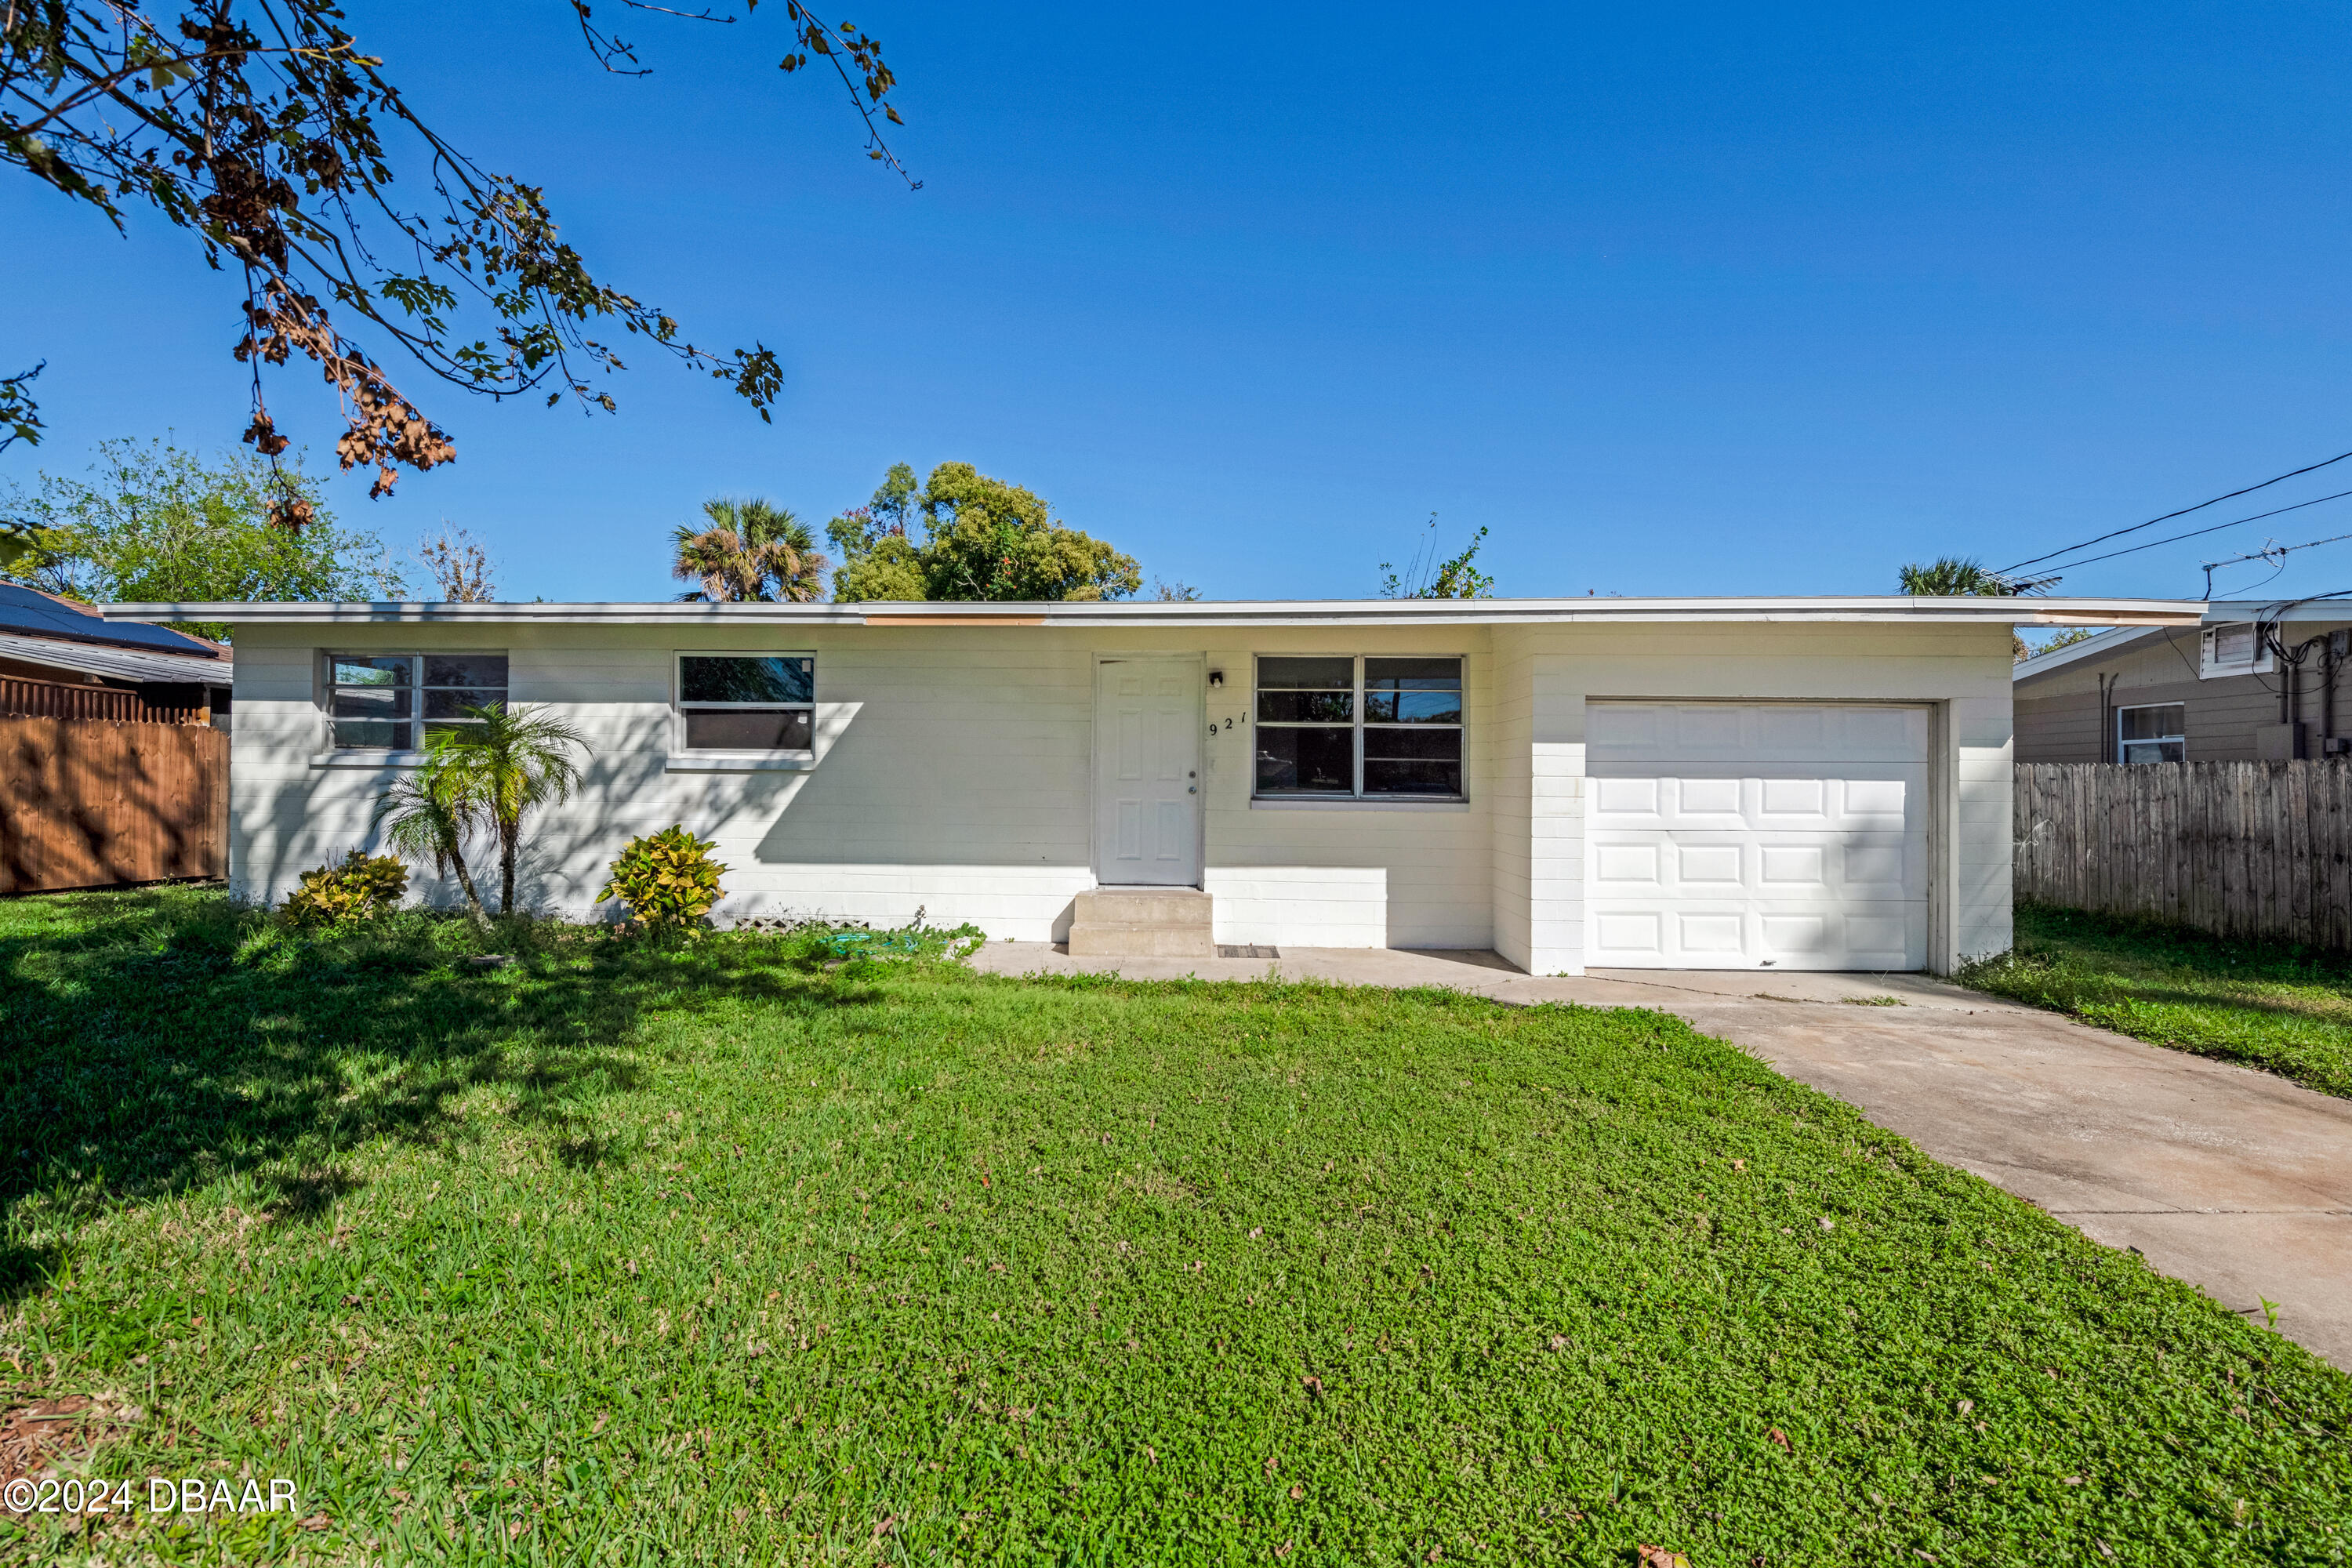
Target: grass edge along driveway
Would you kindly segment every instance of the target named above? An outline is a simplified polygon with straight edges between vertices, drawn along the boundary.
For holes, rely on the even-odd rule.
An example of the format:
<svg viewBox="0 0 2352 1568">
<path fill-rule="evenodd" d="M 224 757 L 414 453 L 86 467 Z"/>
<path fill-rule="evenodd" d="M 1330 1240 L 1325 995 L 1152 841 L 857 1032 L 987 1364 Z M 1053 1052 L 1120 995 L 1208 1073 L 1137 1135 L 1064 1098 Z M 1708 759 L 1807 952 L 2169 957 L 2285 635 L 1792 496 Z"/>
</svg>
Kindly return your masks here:
<svg viewBox="0 0 2352 1568">
<path fill-rule="evenodd" d="M 2022 903 L 2016 909 L 2016 943 L 2011 952 L 1965 967 L 1956 978 L 1965 985 L 2070 1016 L 2149 1043 L 2270 1070 L 2319 1092 L 2352 1098 L 2352 960 L 2284 942 L 2225 939 L 2168 923 Z"/>
<path fill-rule="evenodd" d="M 856 963 L 829 973 L 792 941 L 718 936 L 675 953 L 547 931 L 511 969 L 469 971 L 461 923 L 397 921 L 376 935 L 299 942 L 202 894 L 0 904 L 0 1135 L 11 1295 L 0 1330 L 9 1402 L 95 1394 L 115 1425 L 86 1464 L 99 1475 L 292 1478 L 304 1514 L 0 1522 L 0 1555 L 225 1561 L 1627 1562 L 1645 1544 L 1715 1563 L 2346 1562 L 2352 1507 L 2352 1378 L 1664 1015 L 1563 1007 L 1510 1009 L 1454 993 L 982 977 L 945 965 Z"/>
</svg>

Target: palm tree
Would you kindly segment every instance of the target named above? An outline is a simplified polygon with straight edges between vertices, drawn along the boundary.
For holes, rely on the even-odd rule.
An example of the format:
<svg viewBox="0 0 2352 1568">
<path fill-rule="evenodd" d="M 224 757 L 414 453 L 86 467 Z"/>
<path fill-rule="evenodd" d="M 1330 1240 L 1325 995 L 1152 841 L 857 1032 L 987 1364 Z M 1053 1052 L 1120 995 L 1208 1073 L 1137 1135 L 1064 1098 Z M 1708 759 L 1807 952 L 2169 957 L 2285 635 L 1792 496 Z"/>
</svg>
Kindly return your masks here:
<svg viewBox="0 0 2352 1568">
<path fill-rule="evenodd" d="M 674 577 L 701 584 L 684 597 L 712 602 L 810 602 L 821 595 L 827 558 L 816 549 L 813 531 L 788 510 L 757 498 L 740 501 L 723 498 L 708 500 L 702 509 L 709 525 L 698 530 L 681 524 L 675 531 Z"/>
<path fill-rule="evenodd" d="M 1928 596 L 2017 596 L 2042 593 L 2061 580 L 2057 575 L 2035 579 L 2012 578 L 1989 569 L 1974 559 L 1946 556 L 1927 564 L 1906 564 L 1899 571 L 1900 591 L 1905 595 Z M 2032 651 L 2012 627 L 2012 658 L 2022 661 Z"/>
<path fill-rule="evenodd" d="M 454 866 L 471 909 L 481 917 L 482 905 L 463 857 L 464 843 L 477 831 L 488 831 L 496 841 L 500 883 L 500 915 L 513 913 L 517 859 L 523 819 L 530 810 L 567 800 L 583 780 L 571 750 L 588 748 L 580 731 L 541 710 L 511 709 L 497 703 L 465 709 L 464 721 L 429 731 L 425 762 L 415 777 L 398 784 L 379 802 L 377 820 L 387 823 L 387 840 L 420 860 L 429 854 L 438 867 Z"/>
<path fill-rule="evenodd" d="M 464 855 L 465 843 L 480 827 L 479 804 L 457 787 L 460 781 L 452 773 L 428 768 L 397 781 L 377 803 L 372 823 L 383 828 L 387 845 L 398 854 L 415 861 L 432 860 L 437 875 L 453 869 L 476 923 L 487 924 L 488 917 Z"/>
<path fill-rule="evenodd" d="M 1925 565 L 1915 563 L 1904 565 L 1898 574 L 1901 594 L 1928 596 L 2013 596 L 2042 592 L 2060 579 L 2014 579 L 1989 569 L 1974 559 L 1946 556 Z"/>
</svg>

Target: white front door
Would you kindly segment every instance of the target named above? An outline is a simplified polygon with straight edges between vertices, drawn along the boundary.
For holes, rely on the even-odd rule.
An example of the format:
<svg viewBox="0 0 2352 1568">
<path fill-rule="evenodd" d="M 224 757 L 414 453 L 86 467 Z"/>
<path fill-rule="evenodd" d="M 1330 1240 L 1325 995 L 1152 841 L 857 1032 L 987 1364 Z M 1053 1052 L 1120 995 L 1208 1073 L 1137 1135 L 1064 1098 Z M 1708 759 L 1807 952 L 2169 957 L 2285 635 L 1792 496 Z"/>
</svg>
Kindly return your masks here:
<svg viewBox="0 0 2352 1568">
<path fill-rule="evenodd" d="M 1198 886 L 1200 879 L 1201 667 L 1196 660 L 1105 659 L 1097 665 L 1095 758 L 1095 871 L 1101 885 Z"/>
<path fill-rule="evenodd" d="M 1591 966 L 1893 971 L 1924 967 L 1927 940 L 1927 711 L 1925 708 L 1854 704 L 1594 701 L 1587 707 L 1586 960 Z"/>
</svg>

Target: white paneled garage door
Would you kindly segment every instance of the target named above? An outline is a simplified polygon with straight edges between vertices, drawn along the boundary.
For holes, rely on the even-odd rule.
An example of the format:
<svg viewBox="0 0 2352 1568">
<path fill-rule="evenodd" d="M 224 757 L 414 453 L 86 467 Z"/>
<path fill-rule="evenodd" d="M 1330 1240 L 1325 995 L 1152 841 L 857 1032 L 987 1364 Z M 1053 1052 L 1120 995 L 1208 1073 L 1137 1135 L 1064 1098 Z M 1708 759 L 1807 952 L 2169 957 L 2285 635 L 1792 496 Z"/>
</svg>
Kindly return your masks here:
<svg viewBox="0 0 2352 1568">
<path fill-rule="evenodd" d="M 1913 706 L 1597 701 L 1587 707 L 1587 962 L 1591 966 L 1906 970 L 1924 968 L 1927 956 L 1927 710 Z"/>
</svg>

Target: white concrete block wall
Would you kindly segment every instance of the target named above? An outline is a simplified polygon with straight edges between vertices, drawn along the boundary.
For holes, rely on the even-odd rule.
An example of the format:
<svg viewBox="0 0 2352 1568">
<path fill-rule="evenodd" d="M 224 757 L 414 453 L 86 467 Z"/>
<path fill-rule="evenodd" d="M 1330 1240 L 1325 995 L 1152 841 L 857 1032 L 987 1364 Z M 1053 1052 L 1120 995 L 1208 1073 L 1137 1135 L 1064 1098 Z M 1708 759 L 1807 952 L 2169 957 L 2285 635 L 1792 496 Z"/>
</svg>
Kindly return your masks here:
<svg viewBox="0 0 2352 1568">
<path fill-rule="evenodd" d="M 281 899 L 301 871 L 373 838 L 368 818 L 389 769 L 314 765 L 326 739 L 314 684 L 318 652 L 506 648 L 515 701 L 549 704 L 589 735 L 594 752 L 583 797 L 540 818 L 524 888 L 534 903 L 582 915 L 625 839 L 678 822 L 718 840 L 730 893 L 722 915 L 795 910 L 897 923 L 922 906 L 942 923 L 969 920 L 995 936 L 1045 941 L 1064 935 L 1073 897 L 1091 884 L 1092 712 L 1096 653 L 1181 652 L 1226 678 L 1207 694 L 1203 763 L 1204 883 L 1215 897 L 1218 940 L 1280 945 L 1490 946 L 1536 973 L 1581 971 L 1585 703 L 1601 698 L 1871 699 L 1948 702 L 1954 744 L 1951 931 L 1964 956 L 2008 945 L 2010 702 L 2007 639 L 1998 627 L 1701 623 L 1673 626 L 1425 627 L 1339 634 L 1313 628 L 1117 633 L 1033 628 L 816 628 L 793 635 L 651 626 L 409 626 L 371 623 L 338 628 L 258 625 L 238 628 L 232 796 L 232 880 L 247 898 Z M 1252 802 L 1251 684 L 1257 653 L 1462 653 L 1467 685 L 1466 804 L 1300 807 Z M 819 761 L 809 772 L 673 772 L 668 756 L 674 652 L 807 648 L 817 654 Z"/>
<path fill-rule="evenodd" d="M 1209 691 L 1208 712 L 1217 730 L 1205 752 L 1207 870 L 1203 887 L 1213 894 L 1216 941 L 1232 943 L 1486 949 L 1494 943 L 1489 816 L 1490 758 L 1479 742 L 1492 723 L 1495 679 L 1484 632 L 1442 627 L 1372 635 L 1285 628 L 1256 634 L 1249 643 L 1210 649 L 1207 668 L 1223 671 L 1225 684 Z M 1252 801 L 1255 746 L 1250 721 L 1255 657 L 1261 654 L 1457 654 L 1465 657 L 1466 804 L 1351 802 L 1328 805 Z"/>
<path fill-rule="evenodd" d="M 1949 920 L 1962 957 L 2000 949 L 2009 941 L 2011 658 L 2006 628 L 1949 625 L 1695 624 L 1654 626 L 1544 626 L 1527 629 L 1525 643 L 1535 654 L 1534 822 L 1531 827 L 1530 955 L 1524 965 L 1538 973 L 1582 972 L 1583 703 L 1602 699 L 1844 700 L 1948 703 L 1956 743 Z"/>
<path fill-rule="evenodd" d="M 1584 973 L 1584 891 L 1585 700 L 1574 673 L 1562 669 L 1559 655 L 1539 655 L 1533 662 L 1533 725 L 1529 862 L 1529 973 L 1545 975 Z"/>
<path fill-rule="evenodd" d="M 1953 700 L 1948 712 L 1955 751 L 1954 866 L 1956 878 L 1954 923 L 1957 956 L 1963 961 L 2000 953 L 2012 945 L 2013 797 L 2013 741 L 2011 710 L 2005 689 L 2000 700 L 1967 696 Z"/>
<path fill-rule="evenodd" d="M 612 857 L 628 837 L 681 822 L 716 844 L 728 870 L 720 918 L 796 910 L 896 924 L 922 908 L 940 924 L 970 921 L 1000 936 L 1045 941 L 1060 932 L 1075 893 L 1092 885 L 1087 832 L 1093 663 L 1085 650 L 950 633 L 914 651 L 903 633 L 822 631 L 788 645 L 818 652 L 818 765 L 807 772 L 710 772 L 668 769 L 671 661 L 675 650 L 742 648 L 741 636 L 657 627 L 513 628 L 505 639 L 513 701 L 549 705 L 589 739 L 585 786 L 572 804 L 538 817 L 523 887 L 532 904 L 584 917 Z M 239 638 L 241 698 L 250 702 L 233 764 L 232 879 L 246 897 L 280 899 L 300 872 L 352 845 L 375 843 L 368 821 L 374 799 L 394 774 L 389 767 L 313 767 L 325 733 L 311 689 L 314 647 L 352 651 L 495 647 L 477 628 L 362 626 L 300 648 L 265 646 L 289 628 L 253 628 Z"/>
<path fill-rule="evenodd" d="M 611 858 L 628 837 L 681 822 L 716 844 L 728 870 L 720 918 L 793 910 L 896 924 L 921 907 L 941 924 L 970 921 L 997 938 L 1060 940 L 1076 894 L 1091 886 L 1091 758 L 1096 639 L 1079 632 L 992 629 L 816 628 L 786 639 L 674 626 L 476 626 L 359 625 L 340 628 L 255 626 L 239 629 L 238 727 L 234 738 L 231 879 L 242 896 L 275 901 L 308 869 L 355 845 L 377 846 L 369 817 L 393 768 L 313 765 L 326 747 L 314 672 L 321 651 L 506 650 L 513 701 L 548 705 L 586 734 L 593 750 L 580 797 L 537 818 L 521 888 L 534 906 L 585 917 Z M 1188 653 L 1228 677 L 1207 695 L 1211 714 L 1237 721 L 1204 747 L 1205 884 L 1215 898 L 1219 941 L 1281 945 L 1489 946 L 1492 924 L 1482 734 L 1489 676 L 1484 653 L 1443 632 L 1348 639 L 1358 652 L 1469 652 L 1471 805 L 1254 810 L 1248 715 L 1254 652 L 1330 651 L 1329 639 L 1284 631 L 1219 651 L 1171 634 L 1120 638 L 1117 651 Z M 669 765 L 671 666 L 677 650 L 812 649 L 817 657 L 818 762 L 806 772 L 702 772 Z M 454 885 L 433 887 L 428 867 L 411 885 L 440 902 L 455 900 Z"/>
<path fill-rule="evenodd" d="M 1507 961 L 1526 970 L 1532 963 L 1530 898 L 1534 711 L 1531 655 L 1527 649 L 1524 627 L 1500 627 L 1495 631 L 1492 713 L 1486 742 L 1493 949 Z"/>
</svg>

